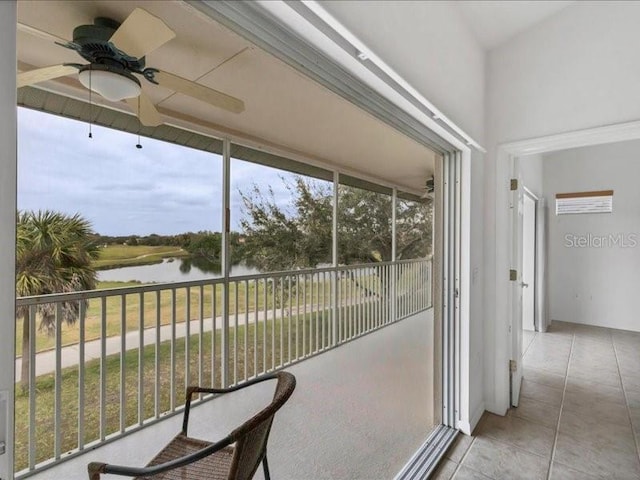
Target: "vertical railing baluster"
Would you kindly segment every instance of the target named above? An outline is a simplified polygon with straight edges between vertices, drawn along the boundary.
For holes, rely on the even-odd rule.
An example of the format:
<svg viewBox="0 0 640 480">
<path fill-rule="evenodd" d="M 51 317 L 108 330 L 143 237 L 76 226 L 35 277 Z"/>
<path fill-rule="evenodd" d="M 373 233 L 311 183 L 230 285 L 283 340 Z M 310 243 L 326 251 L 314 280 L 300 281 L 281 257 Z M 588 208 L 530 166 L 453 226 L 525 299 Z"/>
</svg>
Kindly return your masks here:
<svg viewBox="0 0 640 480">
<path fill-rule="evenodd" d="M 28 319 L 22 320 L 29 322 L 29 387 L 29 429 L 28 438 L 29 452 L 28 456 L 29 466 L 29 470 L 34 470 L 36 461 L 36 333 L 36 311 L 37 307 L 33 304 L 28 307 L 29 315 Z"/>
<path fill-rule="evenodd" d="M 388 273 L 389 265 L 385 264 L 382 268 L 382 272 L 380 282 L 380 287 L 381 309 L 381 325 L 385 325 L 387 323 L 388 315 L 388 297 L 389 292 Z"/>
<path fill-rule="evenodd" d="M 349 269 L 349 277 L 351 280 L 348 284 L 351 291 L 348 295 L 352 314 L 355 318 L 358 330 L 362 330 L 365 326 L 366 318 L 364 308 L 366 300 L 366 293 L 364 290 L 363 276 L 362 269 L 358 268 Z"/>
<path fill-rule="evenodd" d="M 364 307 L 366 311 L 362 328 L 368 331 L 371 327 L 371 291 L 369 288 L 369 279 L 371 276 L 371 274 L 366 267 L 360 267 L 356 270 L 360 275 L 360 279 L 361 285 L 359 289 L 363 294 L 364 298 Z"/>
<path fill-rule="evenodd" d="M 399 313 L 398 318 L 404 318 L 405 302 L 405 297 L 404 268 L 404 264 L 398 264 L 399 274 L 398 278 L 400 295 L 399 293 Z"/>
<path fill-rule="evenodd" d="M 355 300 L 354 296 L 355 290 L 355 284 L 353 274 L 353 270 L 349 270 L 348 280 L 346 286 L 347 290 L 346 295 L 348 300 L 347 303 L 348 330 L 348 337 L 349 339 L 353 338 L 354 334 L 355 308 Z"/>
<path fill-rule="evenodd" d="M 126 371 L 126 334 L 127 330 L 126 321 L 126 310 L 127 306 L 126 295 L 120 295 L 121 302 L 120 323 L 121 328 L 120 333 L 120 371 L 119 382 L 120 392 L 119 427 L 120 433 L 124 433 L 126 425 L 126 389 L 125 385 Z"/>
<path fill-rule="evenodd" d="M 397 319 L 397 308 L 398 304 L 397 295 L 397 267 L 398 267 L 397 263 L 393 263 L 390 270 L 391 278 L 391 315 L 390 322 L 395 322 Z"/>
<path fill-rule="evenodd" d="M 272 306 L 271 339 L 271 370 L 275 369 L 275 358 L 276 328 L 276 283 L 275 285 L 276 279 L 273 277 L 271 277 L 271 281 L 272 291 L 271 290 L 272 297 Z"/>
<path fill-rule="evenodd" d="M 425 303 L 424 295 L 425 289 L 424 279 L 425 281 L 424 268 L 424 264 L 422 261 L 418 264 L 419 280 L 419 304 L 421 311 L 424 307 Z"/>
<path fill-rule="evenodd" d="M 185 392 L 190 383 L 191 370 L 190 367 L 190 359 L 191 319 L 191 290 L 188 285 L 185 290 L 185 321 L 184 319 L 185 335 L 184 339 L 185 345 L 185 369 L 184 386 Z"/>
<path fill-rule="evenodd" d="M 403 265 L 403 271 L 404 269 L 402 280 L 403 278 L 403 318 L 405 318 L 409 315 L 410 301 L 410 290 L 409 279 L 410 277 L 409 266 L 406 262 Z"/>
<path fill-rule="evenodd" d="M 381 321 L 382 315 L 382 290 L 381 285 L 384 266 L 377 266 L 376 271 L 376 275 L 374 278 L 376 293 L 375 300 L 376 298 L 376 326 L 380 327 L 382 323 Z"/>
<path fill-rule="evenodd" d="M 80 300 L 79 321 L 79 341 L 78 346 L 79 350 L 78 375 L 78 446 L 79 450 L 83 450 L 85 441 L 84 437 L 85 403 L 85 338 L 86 316 L 86 308 L 87 304 L 85 300 Z"/>
<path fill-rule="evenodd" d="M 375 314 L 374 303 L 375 301 L 373 287 L 373 274 L 375 267 L 371 265 L 362 269 L 363 275 L 363 280 L 365 295 L 365 300 L 364 304 L 367 312 L 366 317 L 366 323 L 363 328 L 364 332 L 370 332 L 375 326 Z"/>
<path fill-rule="evenodd" d="M 154 414 L 155 418 L 159 418 L 160 414 L 160 365 L 161 357 L 160 353 L 161 333 L 161 291 L 157 289 L 155 297 L 156 316 L 155 329 L 154 373 Z"/>
<path fill-rule="evenodd" d="M 331 306 L 330 304 L 331 312 L 331 346 L 336 346 L 339 342 L 338 310 L 339 306 L 338 299 L 337 269 L 334 268 L 331 272 L 330 278 L 331 284 Z"/>
<path fill-rule="evenodd" d="M 315 308 L 315 328 L 316 332 L 315 345 L 314 351 L 317 352 L 320 350 L 319 345 L 319 332 L 320 334 L 319 326 L 319 322 L 320 302 L 319 304 L 320 293 L 319 274 L 312 274 L 312 278 L 314 277 L 316 278 L 315 283 L 316 298 L 313 301 Z"/>
<path fill-rule="evenodd" d="M 418 287 L 419 283 L 419 264 L 414 263 L 412 268 L 413 268 L 413 282 L 412 288 L 414 299 L 413 306 L 413 310 L 412 314 L 415 314 L 419 309 L 419 291 Z"/>
<path fill-rule="evenodd" d="M 386 322 L 390 324 L 393 320 L 394 304 L 395 300 L 394 295 L 394 289 L 393 274 L 395 266 L 392 264 L 387 266 L 387 315 Z"/>
<path fill-rule="evenodd" d="M 263 361 L 262 372 L 267 372 L 267 327 L 268 305 L 267 280 L 266 276 L 263 280 L 263 307 L 264 311 L 263 342 Z"/>
<path fill-rule="evenodd" d="M 369 282 L 370 278 L 370 269 L 368 266 L 357 269 L 361 274 L 361 286 L 360 290 L 363 291 L 364 297 L 364 301 L 365 317 L 366 321 L 363 327 L 363 331 L 366 332 L 370 331 L 371 317 L 371 295 Z"/>
<path fill-rule="evenodd" d="M 280 290 L 280 361 L 279 366 L 284 366 L 284 327 L 285 317 L 284 294 L 284 277 L 280 276 L 278 279 L 279 288 Z"/>
<path fill-rule="evenodd" d="M 295 330 L 296 334 L 295 351 L 295 359 L 297 360 L 300 358 L 299 353 L 299 349 L 300 337 L 299 333 L 300 307 L 300 301 L 299 303 L 300 297 L 300 276 L 296 274 L 296 326 Z"/>
<path fill-rule="evenodd" d="M 429 288 L 428 269 L 428 262 L 426 259 L 423 263 L 423 281 L 424 279 L 423 295 L 424 309 L 428 308 L 428 292 Z"/>
<path fill-rule="evenodd" d="M 212 289 L 212 332 L 211 343 L 212 341 L 211 350 L 211 385 L 214 389 L 216 386 L 216 367 L 217 345 L 217 339 L 218 335 L 217 328 L 217 295 L 218 285 L 214 283 L 211 285 Z"/>
<path fill-rule="evenodd" d="M 144 292 L 140 292 L 139 297 L 139 326 L 138 365 L 138 423 L 141 427 L 145 419 L 144 416 L 144 400 L 145 396 L 144 381 L 144 368 L 145 338 L 144 339 L 145 331 L 145 325 Z"/>
<path fill-rule="evenodd" d="M 320 297 L 318 300 L 318 302 L 321 307 L 321 347 L 320 345 L 321 350 L 324 350 L 326 346 L 326 326 L 327 322 L 326 317 L 326 271 L 322 271 L 319 275 L 320 291 Z M 322 278 L 320 281 L 320 277 Z"/>
<path fill-rule="evenodd" d="M 235 301 L 234 310 L 234 341 L 233 364 L 233 371 L 234 385 L 237 385 L 238 381 L 238 315 L 239 317 L 238 288 L 239 284 L 236 280 L 234 283 L 234 303 Z"/>
<path fill-rule="evenodd" d="M 245 296 L 244 300 L 245 304 L 245 314 L 244 337 L 244 380 L 248 380 L 248 346 L 249 324 L 249 281 L 245 279 Z"/>
<path fill-rule="evenodd" d="M 176 325 L 177 307 L 176 288 L 171 288 L 171 327 L 170 350 L 170 410 L 175 412 L 175 406 L 176 396 L 175 394 L 176 380 Z"/>
<path fill-rule="evenodd" d="M 372 304 L 373 317 L 372 318 L 372 329 L 376 329 L 378 326 L 378 319 L 377 298 L 378 300 L 377 290 L 378 266 L 373 265 L 372 269 L 372 273 L 370 277 Z"/>
<path fill-rule="evenodd" d="M 376 297 L 378 301 L 377 303 L 378 307 L 378 327 L 382 326 L 382 318 L 384 314 L 383 306 L 382 287 L 382 279 L 384 274 L 384 270 L 387 265 L 380 265 L 378 268 L 378 275 L 376 275 Z"/>
<path fill-rule="evenodd" d="M 291 275 L 287 275 L 287 289 L 288 295 L 287 293 L 288 303 L 288 332 L 287 351 L 288 363 L 291 363 L 292 334 L 292 324 L 291 326 L 292 318 L 292 300 L 291 279 Z"/>
<path fill-rule="evenodd" d="M 431 260 L 430 259 L 428 268 L 429 284 L 429 288 L 428 293 L 429 297 L 429 301 L 428 303 L 430 307 L 433 307 L 433 261 Z"/>
<path fill-rule="evenodd" d="M 413 306 L 412 304 L 413 294 L 411 286 L 412 282 L 412 268 L 411 264 L 407 263 L 406 266 L 406 279 L 407 277 L 406 290 L 408 299 L 407 306 L 406 315 L 407 317 L 411 315 Z"/>
<path fill-rule="evenodd" d="M 54 440 L 54 457 L 56 460 L 60 459 L 61 453 L 62 402 L 62 329 L 63 321 L 62 302 L 58 301 L 56 304 L 55 321 L 55 398 L 54 409 L 55 413 L 54 428 L 55 435 Z"/>
<path fill-rule="evenodd" d="M 359 284 L 358 289 L 358 295 L 360 295 L 359 299 L 360 299 L 358 308 L 362 309 L 361 310 L 361 315 L 363 319 L 363 330 L 367 331 L 367 322 L 369 321 L 367 308 L 368 302 L 368 292 L 366 286 L 366 271 L 364 267 L 362 268 L 355 268 L 354 271 Z"/>
<path fill-rule="evenodd" d="M 307 313 L 306 318 L 308 314 L 307 327 L 307 343 L 306 356 L 310 355 L 313 351 L 314 316 L 313 295 L 313 273 L 305 275 L 305 279 L 307 288 L 306 300 L 305 304 L 307 305 Z"/>
<path fill-rule="evenodd" d="M 330 319 L 331 321 L 331 284 L 327 285 L 327 273 L 325 270 L 323 273 L 324 296 L 323 297 L 324 316 L 325 338 L 324 345 L 326 349 L 330 344 L 331 326 Z M 329 302 L 326 301 L 328 296 Z M 328 277 L 331 278 L 331 275 Z M 329 315 L 326 313 L 329 312 Z"/>
<path fill-rule="evenodd" d="M 372 310 L 371 308 L 373 299 L 371 297 L 371 287 L 370 283 L 371 277 L 371 266 L 366 266 L 359 269 L 362 275 L 362 288 L 361 288 L 364 292 L 364 306 L 366 313 L 365 315 L 366 321 L 362 331 L 367 332 L 371 331 L 372 321 Z"/>
<path fill-rule="evenodd" d="M 99 405 L 100 409 L 99 434 L 101 442 L 105 440 L 106 432 L 105 416 L 106 404 L 106 381 L 107 377 L 106 366 L 106 326 L 107 320 L 106 297 L 101 297 L 101 325 L 100 348 L 100 398 Z"/>
<path fill-rule="evenodd" d="M 418 281 L 416 271 L 417 273 L 417 269 L 415 264 L 413 264 L 411 268 L 412 272 L 412 284 L 411 289 L 413 301 L 412 304 L 412 312 L 410 313 L 414 314 L 417 310 L 417 289 L 416 291 Z"/>
<path fill-rule="evenodd" d="M 307 336 L 306 338 L 307 332 L 306 324 L 307 322 L 307 305 L 306 282 L 307 284 L 306 274 L 302 274 L 303 280 L 302 290 L 303 304 L 303 310 L 302 331 L 302 335 L 303 339 L 302 346 L 302 357 L 306 356 L 307 349 L 306 348 Z"/>
<path fill-rule="evenodd" d="M 198 307 L 198 318 L 199 322 L 198 339 L 198 385 L 203 387 L 204 351 L 204 286 L 200 284 L 198 295 L 199 302 Z M 203 398 L 201 394 L 199 398 Z"/>
<path fill-rule="evenodd" d="M 344 332 L 344 284 L 343 280 L 344 270 L 338 271 L 337 280 L 337 294 L 338 304 L 337 315 L 339 316 L 337 325 L 338 327 L 338 344 L 342 343 L 345 337 Z"/>
<path fill-rule="evenodd" d="M 259 316 L 259 281 L 257 280 L 253 280 L 254 290 L 254 376 L 258 377 L 258 338 Z"/>
</svg>

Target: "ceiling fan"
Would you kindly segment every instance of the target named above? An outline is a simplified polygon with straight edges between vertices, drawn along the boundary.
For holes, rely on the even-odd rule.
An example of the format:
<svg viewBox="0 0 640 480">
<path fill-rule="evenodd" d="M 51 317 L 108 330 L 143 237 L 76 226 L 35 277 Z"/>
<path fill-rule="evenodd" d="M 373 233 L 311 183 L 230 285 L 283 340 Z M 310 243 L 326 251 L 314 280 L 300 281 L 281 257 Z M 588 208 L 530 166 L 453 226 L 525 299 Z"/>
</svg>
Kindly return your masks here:
<svg viewBox="0 0 640 480">
<path fill-rule="evenodd" d="M 144 126 L 156 126 L 163 123 L 160 114 L 149 98 L 141 89 L 140 76 L 152 84 L 159 85 L 207 103 L 215 107 L 235 113 L 244 111 L 244 101 L 170 73 L 146 66 L 145 56 L 177 36 L 163 21 L 140 8 L 136 8 L 122 24 L 112 19 L 101 17 L 95 18 L 94 24 L 77 26 L 73 32 L 73 41 L 64 43 L 55 41 L 58 45 L 76 51 L 88 64 L 69 63 L 40 68 L 17 74 L 17 86 L 22 87 L 77 73 L 79 80 L 85 87 L 111 101 L 125 100 Z"/>
</svg>

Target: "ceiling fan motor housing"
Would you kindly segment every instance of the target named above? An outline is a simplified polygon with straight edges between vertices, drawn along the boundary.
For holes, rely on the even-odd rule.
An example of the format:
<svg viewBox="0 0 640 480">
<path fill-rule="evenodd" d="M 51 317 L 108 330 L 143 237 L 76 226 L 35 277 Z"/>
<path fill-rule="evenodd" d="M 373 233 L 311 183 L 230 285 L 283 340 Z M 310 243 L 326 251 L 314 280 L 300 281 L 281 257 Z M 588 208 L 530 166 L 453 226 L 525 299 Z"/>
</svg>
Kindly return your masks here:
<svg viewBox="0 0 640 480">
<path fill-rule="evenodd" d="M 99 64 L 122 68 L 131 72 L 142 73 L 145 67 L 145 57 L 137 58 L 129 56 L 126 53 L 119 50 L 110 42 L 112 36 L 121 24 L 117 21 L 103 17 L 99 17 L 94 20 L 94 24 L 90 25 L 82 25 L 75 28 L 73 32 L 73 43 L 79 48 L 76 48 L 78 52 L 84 59 L 93 64 Z"/>
</svg>

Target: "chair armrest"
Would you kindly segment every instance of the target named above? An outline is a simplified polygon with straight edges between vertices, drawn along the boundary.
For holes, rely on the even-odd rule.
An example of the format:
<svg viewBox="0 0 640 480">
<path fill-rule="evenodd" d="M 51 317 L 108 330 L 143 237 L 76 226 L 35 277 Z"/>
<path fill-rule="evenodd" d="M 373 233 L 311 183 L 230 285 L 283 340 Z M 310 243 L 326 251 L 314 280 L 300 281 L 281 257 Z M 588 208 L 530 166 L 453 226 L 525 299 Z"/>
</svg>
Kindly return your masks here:
<svg viewBox="0 0 640 480">
<path fill-rule="evenodd" d="M 185 408 L 184 412 L 182 429 L 182 433 L 186 436 L 188 432 L 188 424 L 192 398 L 193 394 L 198 393 L 221 394 L 229 393 L 240 390 L 258 383 L 278 378 L 277 373 L 272 373 L 231 387 L 225 388 L 211 388 L 196 386 L 191 386 L 187 387 L 186 394 Z"/>
<path fill-rule="evenodd" d="M 226 438 L 190 454 L 164 463 L 147 467 L 133 467 L 118 465 L 112 465 L 103 463 L 93 462 L 88 465 L 89 480 L 100 480 L 100 474 L 108 474 L 133 477 L 150 476 L 161 473 L 193 463 L 206 457 L 232 444 L 235 440 L 228 435 Z"/>
</svg>

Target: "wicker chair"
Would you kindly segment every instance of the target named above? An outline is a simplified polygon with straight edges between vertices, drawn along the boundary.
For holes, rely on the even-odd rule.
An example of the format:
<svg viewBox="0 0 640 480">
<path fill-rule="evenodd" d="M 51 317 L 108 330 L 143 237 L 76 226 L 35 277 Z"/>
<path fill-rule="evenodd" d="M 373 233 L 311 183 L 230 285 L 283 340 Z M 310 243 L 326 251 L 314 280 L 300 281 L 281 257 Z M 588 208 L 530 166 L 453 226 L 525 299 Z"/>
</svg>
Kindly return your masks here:
<svg viewBox="0 0 640 480">
<path fill-rule="evenodd" d="M 110 474 L 127 476 L 142 480 L 192 480 L 201 479 L 248 480 L 253 477 L 260 463 L 263 463 L 265 479 L 270 480 L 266 450 L 268 437 L 274 416 L 292 394 L 296 383 L 295 376 L 286 372 L 278 372 L 229 388 L 221 389 L 190 387 L 187 390 L 182 430 L 145 468 L 128 467 L 94 462 L 88 465 L 89 480 L 99 480 L 101 474 Z M 264 381 L 278 379 L 272 403 L 233 431 L 223 439 L 214 443 L 188 437 L 187 432 L 191 400 L 194 393 L 205 393 L 222 394 L 239 390 Z"/>
</svg>

